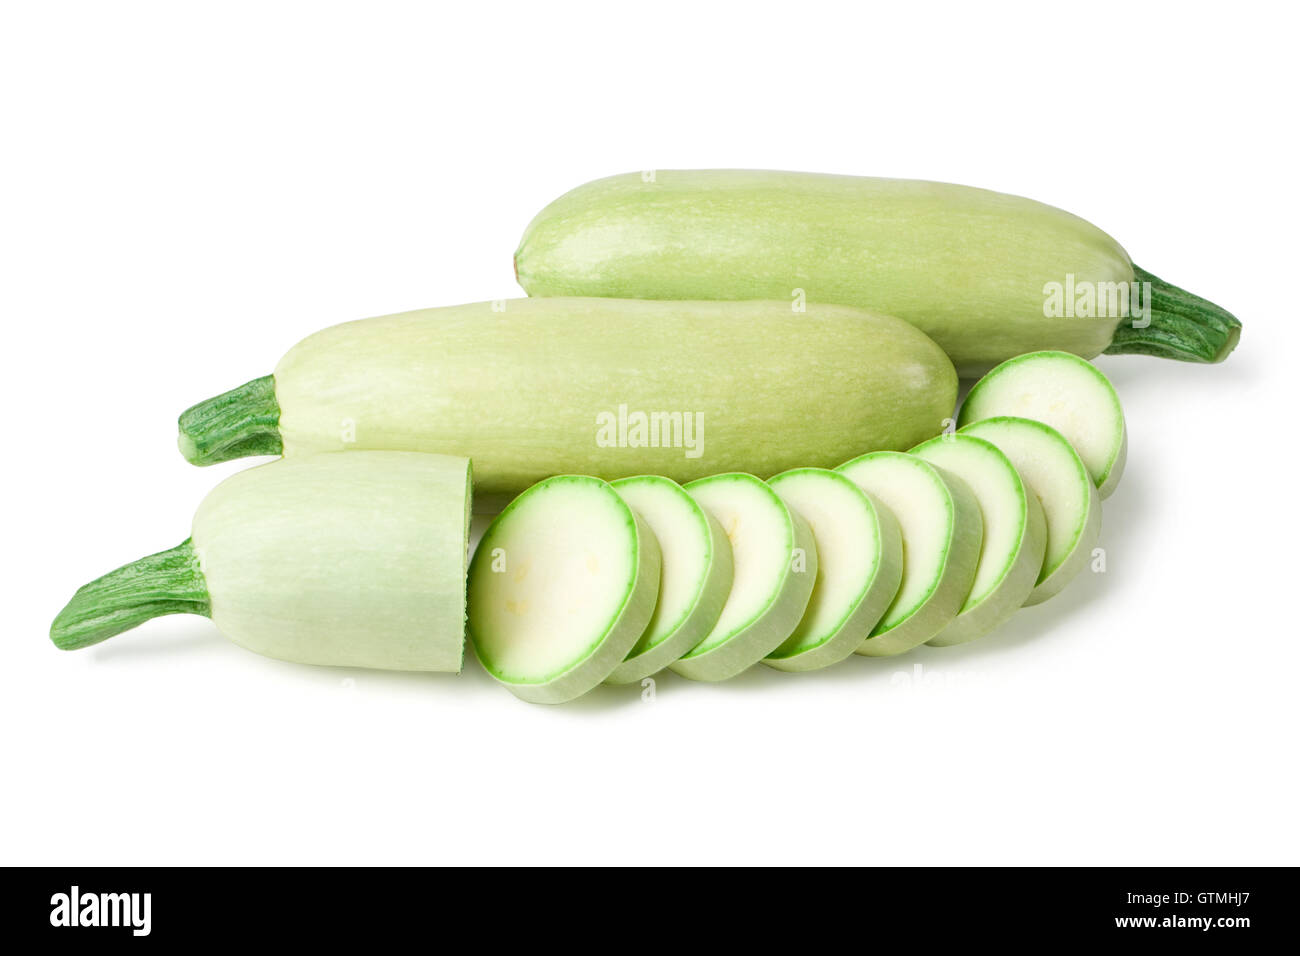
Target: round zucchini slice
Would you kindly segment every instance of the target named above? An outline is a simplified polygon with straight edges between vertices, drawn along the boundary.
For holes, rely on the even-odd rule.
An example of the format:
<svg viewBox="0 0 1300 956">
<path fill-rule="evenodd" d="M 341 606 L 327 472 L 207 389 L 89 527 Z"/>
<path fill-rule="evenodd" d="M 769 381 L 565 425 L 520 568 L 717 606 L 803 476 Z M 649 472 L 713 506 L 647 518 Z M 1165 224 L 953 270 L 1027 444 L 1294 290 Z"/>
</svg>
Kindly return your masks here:
<svg viewBox="0 0 1300 956">
<path fill-rule="evenodd" d="M 727 473 L 693 481 L 684 488 L 717 520 L 731 543 L 734 570 L 732 586 L 718 621 L 698 645 L 670 666 L 676 672 L 691 679 L 716 681 L 733 677 L 770 654 L 794 632 L 806 609 L 817 576 L 818 555 L 811 531 L 802 517 L 793 513 L 769 485 L 750 474 Z"/>
<path fill-rule="evenodd" d="M 1101 509 L 1099 494 L 1082 460 L 1071 444 L 1056 430 L 1040 421 L 1014 417 L 998 417 L 980 421 L 961 429 L 960 434 L 986 439 L 1005 453 L 1041 504 L 1046 524 L 1046 541 L 1044 561 L 1035 587 L 1026 601 L 1027 605 L 1040 603 L 1055 595 L 1089 562 L 1100 535 Z"/>
<path fill-rule="evenodd" d="M 683 488 L 671 479 L 648 475 L 621 479 L 610 484 L 651 528 L 661 548 L 661 573 L 656 608 L 646 629 L 623 662 L 605 680 L 609 683 L 633 683 L 652 675 L 695 647 L 716 624 L 731 588 L 733 573 L 731 546 L 718 521 L 705 511 Z"/>
<path fill-rule="evenodd" d="M 644 633 L 655 607 L 660 575 L 660 549 L 651 529 L 605 481 L 587 476 L 557 476 L 534 485 L 509 504 L 486 531 L 470 565 L 468 587 L 468 624 L 470 639 L 485 669 L 521 699 L 540 703 L 560 703 L 582 695 L 609 677 Z"/>
<path fill-rule="evenodd" d="M 763 661 L 779 670 L 804 671 L 824 667 L 847 658 L 866 640 L 896 595 L 902 576 L 902 542 L 897 522 L 890 511 L 842 474 L 824 469 L 806 468 L 785 472 L 768 481 L 791 510 L 806 519 L 813 534 L 818 554 L 817 579 L 807 608 L 794 633 Z"/>
<path fill-rule="evenodd" d="M 1005 454 L 989 442 L 968 434 L 940 436 L 912 449 L 910 453 L 939 466 L 965 481 L 977 500 L 983 521 L 983 536 L 979 562 L 971 591 L 954 621 L 927 643 L 934 646 L 944 646 L 972 641 L 997 627 L 1026 602 L 1035 586 L 1042 567 L 1046 542 L 1046 530 L 1042 507 Z"/>
<path fill-rule="evenodd" d="M 1127 433 L 1122 407 L 1114 387 L 1101 371 L 1080 356 L 1060 351 L 1038 351 L 1012 358 L 993 369 L 973 387 L 960 410 L 959 427 L 984 419 L 1003 416 L 1021 417 L 1044 422 L 1059 431 L 1078 452 L 1103 499 L 1112 493 L 1120 480 L 1126 459 Z"/>
<path fill-rule="evenodd" d="M 962 480 L 920 458 L 900 452 L 876 452 L 859 457 L 836 469 L 883 503 L 897 518 L 902 539 L 903 567 L 899 592 L 878 625 L 856 652 L 866 656 L 888 656 L 904 652 L 934 638 L 956 618 L 972 587 L 981 547 L 982 521 L 974 495 Z"/>
</svg>

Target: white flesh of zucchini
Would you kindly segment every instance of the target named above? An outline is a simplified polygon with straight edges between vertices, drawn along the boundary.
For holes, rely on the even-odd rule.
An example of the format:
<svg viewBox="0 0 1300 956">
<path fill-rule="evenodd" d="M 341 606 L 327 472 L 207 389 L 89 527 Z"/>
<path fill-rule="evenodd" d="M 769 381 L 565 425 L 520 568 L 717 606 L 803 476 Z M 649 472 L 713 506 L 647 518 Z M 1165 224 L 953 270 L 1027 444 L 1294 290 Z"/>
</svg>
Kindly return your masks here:
<svg viewBox="0 0 1300 956">
<path fill-rule="evenodd" d="M 977 502 L 964 482 L 922 459 L 899 452 L 877 452 L 862 456 L 836 468 L 881 502 L 895 515 L 900 528 L 903 552 L 903 569 L 899 592 L 870 637 L 856 651 L 864 656 L 886 656 L 901 653 L 933 638 L 956 618 L 970 590 L 977 567 L 983 527 Z"/>
<path fill-rule="evenodd" d="M 1005 454 L 989 442 L 973 436 L 952 434 L 936 437 L 909 452 L 963 479 L 977 499 L 983 521 L 983 535 L 979 562 L 971 591 L 956 619 L 928 643 L 937 647 L 972 641 L 994 629 L 1025 603 L 1035 586 L 1042 567 L 1046 541 L 1046 530 L 1042 507 Z"/>
<path fill-rule="evenodd" d="M 1041 503 L 1046 523 L 1046 545 L 1044 561 L 1036 586 L 1026 601 L 1027 605 L 1040 603 L 1059 592 L 1090 561 L 1100 533 L 1101 511 L 1099 495 L 1080 457 L 1068 441 L 1056 430 L 1039 421 L 1013 417 L 998 417 L 983 420 L 963 428 L 959 433 L 986 439 L 1004 452 Z"/>
<path fill-rule="evenodd" d="M 1111 494 L 1120 480 L 1126 459 L 1127 435 L 1124 416 L 1116 391 L 1104 374 L 1087 360 L 1068 352 L 1044 351 L 1014 357 L 992 370 L 973 387 L 962 407 L 958 426 L 993 417 L 1013 416 L 1042 421 L 1059 431 L 1074 447 L 1087 468 L 1103 499 Z"/>
<path fill-rule="evenodd" d="M 898 524 L 891 512 L 843 475 L 826 469 L 807 468 L 788 471 L 768 481 L 791 510 L 805 519 L 813 532 L 818 554 L 817 579 L 807 608 L 794 633 L 763 662 L 782 671 L 805 671 L 824 667 L 847 658 L 866 640 L 896 595 L 902 575 L 902 546 Z"/>
<path fill-rule="evenodd" d="M 659 546 L 648 526 L 605 481 L 583 476 L 560 476 L 540 482 L 520 495 L 497 517 L 480 542 L 469 571 L 468 622 L 472 643 L 486 671 L 525 701 L 557 704 L 580 696 L 608 678 L 645 631 L 655 606 L 660 570 Z"/>
<path fill-rule="evenodd" d="M 655 673 L 695 647 L 709 632 L 717 621 L 731 588 L 733 572 L 731 546 L 719 523 L 673 480 L 656 476 L 640 476 L 617 480 L 611 486 L 651 528 L 661 548 L 661 574 L 656 608 L 646 629 L 624 661 L 607 677 L 607 683 L 634 683 Z"/>
<path fill-rule="evenodd" d="M 818 557 L 811 530 L 802 517 L 793 513 L 767 484 L 750 474 L 729 473 L 696 480 L 685 488 L 720 523 L 732 546 L 734 571 L 732 587 L 717 623 L 698 645 L 670 666 L 679 674 L 695 680 L 723 680 L 734 676 L 766 657 L 791 635 L 805 612 L 817 575 Z"/>
</svg>

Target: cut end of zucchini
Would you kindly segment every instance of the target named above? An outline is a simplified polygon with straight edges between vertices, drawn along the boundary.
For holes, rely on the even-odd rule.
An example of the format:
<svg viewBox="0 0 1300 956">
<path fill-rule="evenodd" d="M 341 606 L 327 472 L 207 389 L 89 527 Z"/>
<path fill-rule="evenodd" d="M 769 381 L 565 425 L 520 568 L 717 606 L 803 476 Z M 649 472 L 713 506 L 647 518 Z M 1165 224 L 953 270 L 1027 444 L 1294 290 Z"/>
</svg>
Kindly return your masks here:
<svg viewBox="0 0 1300 956">
<path fill-rule="evenodd" d="M 469 550 L 474 507 L 474 485 L 472 460 L 466 460 L 464 508 L 462 512 L 463 524 L 461 539 L 461 549 L 459 555 L 461 560 L 459 580 L 460 588 L 460 606 L 461 638 L 455 673 L 459 674 L 464 668 L 466 622 L 468 610 L 468 578 L 470 554 Z"/>
<path fill-rule="evenodd" d="M 1091 362 L 1069 352 L 1043 351 L 1017 356 L 993 369 L 973 387 L 962 407 L 958 422 L 959 427 L 984 419 L 1005 416 L 1032 419 L 1046 423 L 1062 434 L 1079 454 L 1103 499 L 1113 492 L 1121 478 L 1126 456 L 1127 436 L 1125 420 L 1118 396 L 1110 381 Z"/>
<path fill-rule="evenodd" d="M 1145 325 L 1135 327 L 1133 318 L 1126 319 L 1116 330 L 1106 354 L 1142 354 L 1196 363 L 1211 364 L 1222 362 L 1236 347 L 1240 339 L 1241 322 L 1222 307 L 1171 284 L 1133 264 L 1135 281 L 1151 284 L 1150 315 L 1145 317 Z"/>
<path fill-rule="evenodd" d="M 132 562 L 81 587 L 53 622 L 50 632 L 51 641 L 61 650 L 74 650 L 93 645 L 135 627 L 155 617 L 180 613 L 210 616 L 210 603 L 206 583 L 191 542 L 187 540 L 176 547 Z"/>
<path fill-rule="evenodd" d="M 183 412 L 178 421 L 178 446 L 185 459 L 196 465 L 208 465 L 250 456 L 281 454 L 283 446 L 278 427 L 281 412 L 276 398 L 274 377 L 269 375 L 251 381 L 242 386 L 195 405 Z"/>
<path fill-rule="evenodd" d="M 538 703 L 560 703 L 580 696 L 607 679 L 643 634 L 653 612 L 659 585 L 660 552 L 652 531 L 605 481 L 587 476 L 560 476 L 539 482 L 514 500 L 488 528 L 470 566 L 468 616 L 470 636 L 485 670 L 519 697 Z"/>
</svg>

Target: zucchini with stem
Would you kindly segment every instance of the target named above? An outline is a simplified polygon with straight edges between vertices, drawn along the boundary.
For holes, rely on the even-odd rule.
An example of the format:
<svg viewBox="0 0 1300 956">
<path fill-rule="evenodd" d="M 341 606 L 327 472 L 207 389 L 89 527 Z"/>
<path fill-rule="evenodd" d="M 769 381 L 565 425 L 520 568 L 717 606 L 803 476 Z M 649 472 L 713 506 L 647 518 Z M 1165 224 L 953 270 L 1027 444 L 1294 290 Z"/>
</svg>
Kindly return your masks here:
<svg viewBox="0 0 1300 956">
<path fill-rule="evenodd" d="M 466 553 L 471 505 L 471 465 L 465 458 L 398 452 L 370 452 L 353 455 L 325 455 L 283 459 L 237 473 L 219 484 L 197 508 L 190 537 L 173 549 L 135 561 L 80 588 L 52 624 L 50 639 L 63 650 L 90 646 L 159 616 L 181 612 L 208 616 L 232 642 L 266 656 L 295 662 L 401 670 L 459 672 L 463 661 Z"/>
<path fill-rule="evenodd" d="M 929 338 L 901 320 L 838 306 L 812 306 L 797 314 L 787 302 L 646 302 L 603 299 L 525 299 L 418 311 L 348 323 L 318 332 L 291 349 L 270 376 L 190 408 L 180 417 L 180 448 L 196 465 L 282 450 L 286 457 L 322 451 L 399 450 L 462 455 L 474 459 L 477 498 L 489 507 L 554 474 L 585 474 L 609 480 L 652 473 L 683 482 L 736 469 L 764 477 L 798 466 L 831 466 L 865 450 L 909 447 L 939 432 L 956 405 L 957 378 L 949 360 Z"/>
<path fill-rule="evenodd" d="M 624 174 L 587 183 L 556 199 L 529 223 L 515 255 L 515 275 L 531 296 L 604 296 L 649 299 L 792 299 L 856 306 L 898 316 L 926 332 L 948 353 L 962 376 L 974 376 L 1015 355 L 1043 349 L 1062 349 L 1089 358 L 1101 353 L 1137 353 L 1201 363 L 1222 361 L 1237 345 L 1241 323 L 1230 313 L 1139 268 L 1113 238 L 1081 218 L 1033 200 L 972 187 L 925 181 L 775 171 L 714 169 Z"/>
</svg>

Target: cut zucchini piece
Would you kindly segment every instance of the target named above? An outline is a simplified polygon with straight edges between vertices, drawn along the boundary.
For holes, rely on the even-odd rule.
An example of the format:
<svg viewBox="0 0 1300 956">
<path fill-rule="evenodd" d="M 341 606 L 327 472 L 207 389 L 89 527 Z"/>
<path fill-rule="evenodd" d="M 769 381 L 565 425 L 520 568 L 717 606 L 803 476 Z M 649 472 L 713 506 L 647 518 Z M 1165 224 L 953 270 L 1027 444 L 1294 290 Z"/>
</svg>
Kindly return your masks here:
<svg viewBox="0 0 1300 956">
<path fill-rule="evenodd" d="M 1025 603 L 1034 588 L 1043 565 L 1047 532 L 1042 507 L 1005 454 L 990 442 L 970 435 L 943 435 L 915 447 L 909 452 L 963 479 L 976 497 L 983 522 L 982 544 L 973 586 L 956 619 L 928 643 L 935 646 L 947 646 L 973 640 L 994 629 Z"/>
<path fill-rule="evenodd" d="M 784 472 L 768 482 L 792 511 L 805 519 L 812 531 L 818 554 L 818 572 L 809 604 L 794 633 L 763 662 L 784 671 L 805 671 L 824 667 L 847 658 L 866 640 L 897 594 L 902 574 L 902 542 L 897 522 L 891 512 L 843 474 L 823 469 L 805 468 Z"/>
<path fill-rule="evenodd" d="M 1103 499 L 1113 492 L 1122 474 L 1126 458 L 1127 436 L 1123 412 L 1115 389 L 1102 372 L 1085 359 L 1071 353 L 1059 351 L 1039 351 L 1012 358 L 993 369 L 973 387 L 960 410 L 959 427 L 992 417 L 1012 416 L 1041 421 L 1058 430 L 1076 449 Z"/>
<path fill-rule="evenodd" d="M 609 684 L 635 683 L 661 670 L 697 645 L 716 624 L 732 587 L 733 572 L 731 546 L 720 524 L 673 480 L 656 476 L 639 476 L 612 481 L 611 486 L 650 527 L 660 545 L 661 569 L 657 605 L 646 629 L 625 659 L 605 681 Z"/>
<path fill-rule="evenodd" d="M 472 643 L 484 668 L 520 698 L 537 703 L 560 703 L 577 697 L 603 682 L 623 660 L 645 630 L 655 606 L 660 574 L 660 548 L 650 528 L 605 481 L 586 476 L 557 476 L 534 485 L 509 504 L 484 533 L 469 570 L 468 623 Z"/>
<path fill-rule="evenodd" d="M 997 417 L 980 421 L 961 429 L 960 434 L 986 439 L 1005 453 L 1042 505 L 1046 526 L 1046 544 L 1044 560 L 1036 586 L 1025 603 L 1029 605 L 1040 603 L 1059 592 L 1089 561 L 1100 534 L 1101 508 L 1098 492 L 1078 453 L 1057 430 L 1039 421 L 1015 417 Z"/>
<path fill-rule="evenodd" d="M 734 568 L 733 583 L 719 619 L 706 637 L 693 649 L 671 665 L 672 670 L 690 679 L 716 681 L 733 677 L 770 654 L 792 634 L 804 614 L 817 576 L 818 556 L 812 533 L 804 519 L 790 510 L 772 488 L 751 474 L 727 473 L 693 481 L 684 488 L 719 522 L 731 544 Z"/>
<path fill-rule="evenodd" d="M 898 452 L 873 452 L 848 462 L 836 469 L 883 503 L 897 519 L 902 538 L 903 568 L 899 592 L 870 637 L 856 650 L 864 656 L 887 656 L 904 652 L 935 637 L 955 619 L 972 587 L 979 556 L 982 536 L 982 519 L 974 495 L 962 480 L 917 457 Z"/>
<path fill-rule="evenodd" d="M 207 495 L 195 514 L 190 538 L 168 551 L 137 560 L 82 587 L 55 620 L 50 635 L 57 647 L 69 650 L 93 645 L 155 617 L 176 613 L 206 615 L 233 643 L 260 654 L 297 663 L 419 671 L 461 671 L 464 650 L 466 552 L 470 522 L 472 481 L 469 459 L 430 454 L 371 451 L 346 455 L 323 454 L 281 459 L 230 475 Z"/>
</svg>

